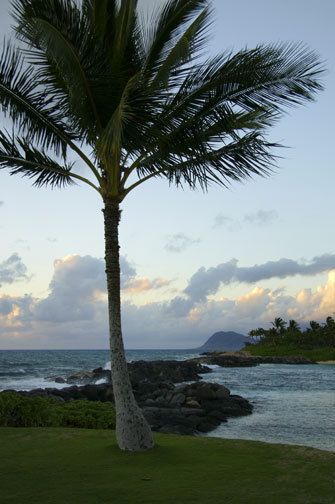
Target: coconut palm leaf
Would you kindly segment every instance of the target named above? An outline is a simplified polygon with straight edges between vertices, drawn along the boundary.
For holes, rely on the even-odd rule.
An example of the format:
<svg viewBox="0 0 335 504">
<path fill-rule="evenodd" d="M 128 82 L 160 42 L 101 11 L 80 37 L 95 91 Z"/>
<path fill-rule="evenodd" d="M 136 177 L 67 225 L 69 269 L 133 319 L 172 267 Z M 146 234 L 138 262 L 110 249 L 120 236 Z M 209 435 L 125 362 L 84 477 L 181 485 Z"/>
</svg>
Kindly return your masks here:
<svg viewBox="0 0 335 504">
<path fill-rule="evenodd" d="M 69 128 L 60 112 L 57 108 L 57 104 L 44 92 L 39 89 L 40 83 L 34 70 L 31 66 L 25 68 L 23 59 L 18 50 L 14 49 L 10 43 L 5 43 L 0 59 L 0 102 L 4 115 L 10 118 L 15 126 L 17 126 L 19 133 L 26 135 L 28 139 L 32 139 L 43 148 L 52 148 L 58 156 L 61 150 L 64 155 L 69 142 L 70 143 L 77 138 Z"/>
<path fill-rule="evenodd" d="M 10 175 L 20 175 L 34 180 L 33 185 L 40 187 L 49 185 L 53 188 L 60 187 L 73 184 L 74 182 L 71 176 L 71 171 L 73 167 L 73 163 L 68 163 L 64 161 L 60 164 L 42 151 L 30 146 L 26 139 L 14 139 L 0 131 L 0 169 L 8 169 Z"/>
<path fill-rule="evenodd" d="M 171 151 L 166 150 L 165 155 L 160 152 L 153 154 L 136 167 L 138 174 L 139 180 L 127 188 L 126 194 L 142 183 L 155 176 L 166 178 L 172 183 L 178 186 L 188 186 L 194 189 L 199 186 L 206 192 L 212 183 L 228 187 L 232 181 L 239 181 L 257 175 L 263 176 L 271 172 L 275 164 L 276 156 L 272 153 L 272 149 L 280 145 L 268 142 L 259 133 L 250 133 L 218 149 L 205 150 L 201 152 L 191 152 L 188 157 L 178 155 Z"/>
<path fill-rule="evenodd" d="M 176 39 L 185 31 L 185 27 L 190 21 L 203 12 L 208 6 L 207 0 L 169 0 L 161 9 L 155 12 L 146 29 L 144 34 L 145 46 L 147 50 L 147 56 L 145 64 L 145 70 L 153 75 L 159 68 L 175 45 Z"/>
</svg>

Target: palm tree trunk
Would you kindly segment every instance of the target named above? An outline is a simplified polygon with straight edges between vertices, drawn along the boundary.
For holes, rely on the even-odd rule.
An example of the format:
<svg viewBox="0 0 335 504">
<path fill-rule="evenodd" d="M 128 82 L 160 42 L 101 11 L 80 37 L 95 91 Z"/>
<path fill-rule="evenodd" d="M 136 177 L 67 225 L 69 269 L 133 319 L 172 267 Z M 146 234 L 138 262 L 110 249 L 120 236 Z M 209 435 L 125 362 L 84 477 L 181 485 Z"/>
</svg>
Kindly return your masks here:
<svg viewBox="0 0 335 504">
<path fill-rule="evenodd" d="M 120 279 L 119 247 L 118 230 L 121 214 L 118 201 L 111 198 L 105 201 L 104 215 L 105 235 L 105 253 L 108 299 L 110 338 L 111 364 L 113 389 L 116 413 L 116 436 L 119 447 L 124 450 L 138 451 L 153 448 L 153 438 L 150 428 L 134 398 L 129 376 L 125 357 L 121 326 Z"/>
</svg>

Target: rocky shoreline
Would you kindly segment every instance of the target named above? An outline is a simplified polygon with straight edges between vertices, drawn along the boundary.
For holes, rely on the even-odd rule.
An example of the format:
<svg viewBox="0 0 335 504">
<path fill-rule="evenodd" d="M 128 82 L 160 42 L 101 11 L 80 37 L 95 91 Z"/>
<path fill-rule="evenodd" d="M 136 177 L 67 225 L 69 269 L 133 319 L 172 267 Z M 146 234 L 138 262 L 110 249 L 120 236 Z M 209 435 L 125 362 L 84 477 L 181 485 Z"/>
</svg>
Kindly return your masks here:
<svg viewBox="0 0 335 504">
<path fill-rule="evenodd" d="M 199 357 L 194 358 L 192 360 L 201 364 L 214 364 L 223 367 L 241 367 L 256 366 L 260 364 L 285 364 L 289 365 L 300 364 L 298 365 L 316 364 L 316 362 L 301 356 L 256 356 L 250 355 L 242 351 L 240 352 L 205 352 Z"/>
<path fill-rule="evenodd" d="M 159 432 L 181 434 L 194 434 L 208 432 L 214 429 L 229 418 L 251 414 L 254 406 L 246 399 L 236 395 L 232 395 L 228 389 L 222 385 L 203 381 L 201 376 L 212 371 L 207 365 L 217 365 L 223 367 L 236 367 L 255 366 L 264 363 L 299 364 L 310 364 L 314 362 L 299 356 L 289 357 L 267 357 L 251 356 L 243 352 L 211 352 L 192 359 L 181 361 L 137 361 L 128 364 L 130 377 L 136 399 L 153 430 Z M 67 401 L 77 399 L 85 399 L 93 401 L 113 401 L 113 394 L 110 370 L 99 367 L 91 371 L 82 371 L 66 377 L 56 376 L 49 377 L 50 381 L 70 385 L 60 389 L 53 388 L 37 389 L 29 391 L 20 391 L 16 393 L 28 396 L 43 396 L 52 397 L 61 401 Z"/>
<path fill-rule="evenodd" d="M 129 372 L 135 396 L 137 401 L 153 430 L 158 432 L 180 434 L 193 434 L 209 432 L 231 417 L 247 415 L 252 413 L 252 405 L 248 400 L 236 395 L 232 395 L 228 389 L 222 385 L 203 381 L 201 374 L 210 373 L 211 369 L 196 361 L 137 361 L 129 364 Z M 51 397 L 61 401 L 67 401 L 75 399 L 85 399 L 93 401 L 113 401 L 113 394 L 110 371 L 102 368 L 98 368 L 92 371 L 85 371 L 66 377 L 50 377 L 51 380 L 66 384 L 74 384 L 60 389 L 52 388 L 38 389 L 16 392 L 21 395 Z"/>
</svg>

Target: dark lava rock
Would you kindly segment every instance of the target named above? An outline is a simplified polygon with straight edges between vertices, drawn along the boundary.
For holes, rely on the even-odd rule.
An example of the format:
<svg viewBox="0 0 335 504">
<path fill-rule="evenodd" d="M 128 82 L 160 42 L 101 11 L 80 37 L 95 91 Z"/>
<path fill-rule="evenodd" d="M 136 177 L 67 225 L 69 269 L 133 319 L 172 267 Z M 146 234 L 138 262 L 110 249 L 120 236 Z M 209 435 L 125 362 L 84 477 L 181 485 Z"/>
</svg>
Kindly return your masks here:
<svg viewBox="0 0 335 504">
<path fill-rule="evenodd" d="M 162 382 L 167 381 L 175 383 L 186 381 L 201 380 L 200 374 L 211 372 L 211 369 L 198 362 L 191 360 L 186 361 L 160 360 L 155 361 L 136 361 L 128 364 L 131 381 L 133 385 L 146 379 L 152 382 Z"/>
<path fill-rule="evenodd" d="M 245 399 L 239 396 L 231 395 L 229 390 L 225 387 L 219 384 L 203 382 L 198 382 L 194 383 L 176 386 L 171 398 L 168 402 L 168 395 L 165 396 L 166 402 L 164 405 L 164 397 L 163 393 L 156 402 L 151 395 L 150 403 L 147 398 L 143 406 L 143 411 L 153 430 L 161 432 L 172 432 L 180 434 L 202 432 L 207 432 L 216 428 L 222 422 L 226 422 L 228 417 L 233 417 L 247 415 L 252 413 L 252 405 Z M 141 406 L 141 399 L 139 403 Z"/>
<path fill-rule="evenodd" d="M 313 364 L 316 362 L 301 356 L 252 356 L 242 352 L 231 353 L 227 352 L 220 353 L 218 352 L 206 352 L 202 357 L 193 359 L 197 362 L 207 364 L 218 365 L 222 367 L 243 367 L 256 366 L 263 363 L 284 364 Z"/>
<path fill-rule="evenodd" d="M 237 357 L 225 354 L 213 354 L 201 358 L 184 361 L 137 361 L 128 364 L 131 381 L 136 399 L 153 430 L 181 434 L 194 434 L 198 432 L 207 432 L 216 428 L 221 422 L 225 422 L 228 417 L 246 415 L 252 413 L 252 405 L 242 397 L 231 395 L 229 390 L 225 387 L 216 383 L 202 382 L 200 374 L 211 372 L 211 369 L 203 365 L 204 362 L 213 364 L 226 365 L 238 365 L 242 362 L 241 356 Z M 67 378 L 66 382 L 73 385 L 62 389 L 48 388 L 19 393 L 24 395 L 53 397 L 65 401 L 76 399 L 86 399 L 92 401 L 113 401 L 113 394 L 110 371 L 100 367 L 90 371 L 77 372 Z M 57 383 L 63 383 L 64 378 L 56 377 Z M 248 363 L 239 365 L 257 365 Z M 101 379 L 106 383 L 98 383 Z"/>
<path fill-rule="evenodd" d="M 136 361 L 128 364 L 128 368 L 132 385 L 136 388 L 142 383 L 149 379 L 151 383 L 159 383 L 167 381 L 173 383 L 177 383 L 185 381 L 193 381 L 201 379 L 200 374 L 211 372 L 211 369 L 201 363 L 194 360 L 184 361 L 172 361 L 158 360 L 156 361 Z M 90 384 L 96 384 L 103 379 L 107 383 L 111 383 L 111 371 L 100 367 L 90 371 L 81 371 L 71 375 L 66 378 L 62 377 L 50 377 L 50 379 L 59 383 L 75 384 L 79 385 Z"/>
<path fill-rule="evenodd" d="M 194 434 L 198 432 L 207 432 L 212 430 L 230 417 L 246 415 L 252 413 L 252 405 L 244 398 L 230 394 L 229 390 L 225 387 L 216 383 L 198 382 L 175 386 L 170 382 L 152 383 L 148 381 L 140 384 L 134 391 L 137 401 L 153 430 L 161 432 L 181 434 Z M 61 389 L 49 388 L 17 392 L 26 396 L 35 396 L 52 397 L 58 400 L 70 401 L 76 399 L 84 399 L 92 401 L 113 401 L 113 393 L 111 384 L 106 383 L 97 385 L 89 384 L 82 386 L 72 386 Z"/>
<path fill-rule="evenodd" d="M 285 364 L 300 364 L 304 365 L 309 364 L 316 364 L 316 362 L 302 356 L 255 356 L 254 358 L 258 360 L 258 363 L 264 363 Z"/>
</svg>

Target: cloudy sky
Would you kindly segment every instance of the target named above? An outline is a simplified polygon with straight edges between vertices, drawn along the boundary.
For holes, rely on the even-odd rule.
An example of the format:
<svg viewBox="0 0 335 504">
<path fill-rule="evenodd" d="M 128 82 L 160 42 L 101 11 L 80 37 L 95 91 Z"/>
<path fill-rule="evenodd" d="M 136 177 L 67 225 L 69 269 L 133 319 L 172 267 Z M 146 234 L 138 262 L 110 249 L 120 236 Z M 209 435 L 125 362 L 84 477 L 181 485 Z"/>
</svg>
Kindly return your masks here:
<svg viewBox="0 0 335 504">
<path fill-rule="evenodd" d="M 214 331 L 235 330 L 246 334 L 252 327 L 267 326 L 274 317 L 293 318 L 303 323 L 312 319 L 321 320 L 335 312 L 335 250 L 333 233 L 335 210 L 335 175 L 333 155 L 334 79 L 333 24 L 335 9 L 333 0 L 285 0 L 281 2 L 262 0 L 229 2 L 214 0 L 215 16 L 208 50 L 211 55 L 228 48 L 236 50 L 262 42 L 303 41 L 320 54 L 328 69 L 324 82 L 326 89 L 313 104 L 291 111 L 271 132 L 271 138 L 291 148 L 282 150 L 276 173 L 270 178 L 233 185 L 229 191 L 214 187 L 207 194 L 177 190 L 159 181 L 148 182 L 125 201 L 121 229 L 123 321 L 125 343 L 128 348 L 191 348 L 203 343 Z M 29 182 L 9 176 L 2 170 L 0 177 L 0 348 L 106 348 L 108 339 L 103 253 L 104 248 L 101 203 L 93 191 L 79 186 L 65 190 L 40 190 L 30 187 Z M 9 1 L 2 0 L 0 6 L 1 30 L 9 33 Z M 157 0 L 142 0 L 142 8 L 150 10 L 161 1 Z"/>
</svg>

